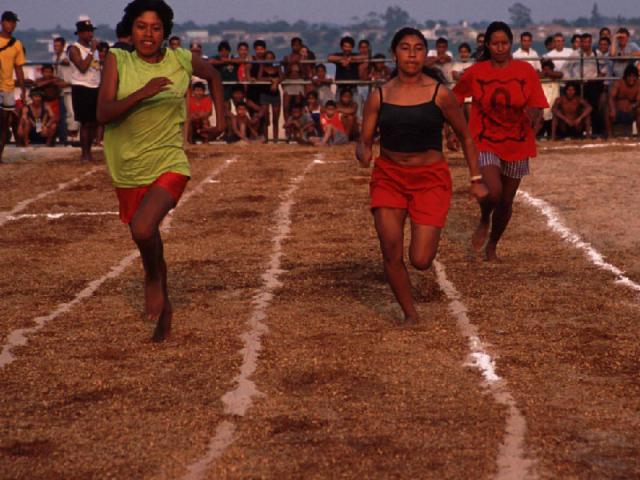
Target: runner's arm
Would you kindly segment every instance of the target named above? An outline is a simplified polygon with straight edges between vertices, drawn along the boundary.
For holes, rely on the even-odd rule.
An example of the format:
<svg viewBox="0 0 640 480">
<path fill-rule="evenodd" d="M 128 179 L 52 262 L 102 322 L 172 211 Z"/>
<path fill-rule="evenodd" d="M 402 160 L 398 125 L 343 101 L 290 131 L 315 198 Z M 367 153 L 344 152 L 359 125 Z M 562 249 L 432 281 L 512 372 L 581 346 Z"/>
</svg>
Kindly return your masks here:
<svg viewBox="0 0 640 480">
<path fill-rule="evenodd" d="M 372 150 L 374 137 L 378 122 L 379 112 L 381 104 L 379 90 L 375 89 L 370 94 L 364 105 L 362 127 L 360 141 L 357 145 L 356 150 L 356 156 L 362 167 L 369 167 L 372 157 Z"/>
<path fill-rule="evenodd" d="M 211 96 L 213 101 L 216 119 L 215 133 L 223 133 L 226 129 L 226 124 L 223 87 L 221 77 L 217 69 L 198 56 L 192 56 L 193 75 L 203 79 L 207 80 Z"/>
</svg>

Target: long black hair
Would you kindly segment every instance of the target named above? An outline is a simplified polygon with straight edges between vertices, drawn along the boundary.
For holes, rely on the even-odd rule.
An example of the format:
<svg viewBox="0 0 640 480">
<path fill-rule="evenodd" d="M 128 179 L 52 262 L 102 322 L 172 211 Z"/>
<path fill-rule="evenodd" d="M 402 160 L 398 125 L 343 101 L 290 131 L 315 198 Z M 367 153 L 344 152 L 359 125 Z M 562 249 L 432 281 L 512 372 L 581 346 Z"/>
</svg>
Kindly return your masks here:
<svg viewBox="0 0 640 480">
<path fill-rule="evenodd" d="M 174 13 L 170 6 L 163 0 L 134 0 L 127 5 L 124 10 L 124 15 L 121 22 L 123 31 L 128 35 L 131 35 L 133 26 L 135 20 L 146 11 L 152 11 L 156 13 L 162 21 L 165 41 L 172 33 Z"/>
<path fill-rule="evenodd" d="M 512 45 L 514 36 L 509 26 L 505 22 L 497 21 L 493 21 L 488 27 L 485 34 L 483 54 L 481 60 L 485 61 L 491 59 L 491 54 L 489 49 L 489 45 L 491 40 L 492 35 L 497 32 L 503 32 L 507 35 Z"/>
<path fill-rule="evenodd" d="M 393 54 L 403 38 L 409 36 L 416 36 L 421 40 L 428 52 L 428 44 L 427 40 L 420 30 L 410 27 L 404 27 L 396 32 L 391 43 L 391 51 Z M 446 83 L 446 80 L 443 74 L 439 69 L 431 67 L 423 66 L 422 72 L 426 75 L 441 83 Z M 398 73 L 397 65 L 391 74 L 391 78 L 397 77 Z"/>
</svg>

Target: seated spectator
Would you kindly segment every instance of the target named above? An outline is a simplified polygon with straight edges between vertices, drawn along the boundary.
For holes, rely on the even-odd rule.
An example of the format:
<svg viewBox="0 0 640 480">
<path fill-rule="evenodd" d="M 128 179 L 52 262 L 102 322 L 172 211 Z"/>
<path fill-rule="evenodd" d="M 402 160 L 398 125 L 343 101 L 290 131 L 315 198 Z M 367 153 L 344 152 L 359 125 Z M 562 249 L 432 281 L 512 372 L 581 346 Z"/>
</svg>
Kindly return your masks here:
<svg viewBox="0 0 640 480">
<path fill-rule="evenodd" d="M 279 139 L 279 123 L 281 108 L 280 85 L 283 79 L 283 75 L 281 67 L 274 63 L 267 63 L 265 64 L 260 64 L 260 68 L 258 74 L 258 80 L 272 82 L 268 87 L 268 91 L 260 92 L 260 105 L 267 108 L 271 107 L 272 111 L 271 123 L 273 126 L 273 139 L 276 144 Z M 265 52 L 265 60 L 275 62 L 275 54 L 271 51 Z M 268 126 L 269 120 L 268 113 L 265 112 L 267 124 Z M 265 143 L 268 139 L 265 131 Z"/>
<path fill-rule="evenodd" d="M 315 69 L 315 74 L 313 78 L 313 84 L 318 95 L 320 105 L 325 105 L 329 101 L 335 101 L 335 97 L 332 91 L 331 86 L 334 84 L 333 79 L 327 76 L 327 70 L 324 64 L 318 64 Z"/>
<path fill-rule="evenodd" d="M 285 78 L 282 83 L 283 89 L 283 111 L 286 119 L 291 115 L 290 109 L 292 104 L 302 104 L 304 97 L 304 88 L 302 76 L 302 71 L 300 63 L 294 62 L 289 65 L 288 73 L 285 76 Z"/>
<path fill-rule="evenodd" d="M 538 53 L 532 48 L 533 40 L 532 34 L 529 32 L 523 32 L 520 37 L 521 43 L 520 48 L 513 53 L 513 59 L 527 59 L 526 61 L 532 66 L 533 66 L 535 70 L 540 71 L 541 68 L 539 60 L 528 60 L 531 58 L 539 59 Z"/>
<path fill-rule="evenodd" d="M 26 146 L 30 144 L 45 144 L 48 146 L 54 146 L 57 127 L 57 122 L 53 113 L 50 108 L 44 103 L 41 90 L 33 89 L 30 94 L 31 103 L 22 108 L 21 117 L 18 129 L 18 136 L 20 143 Z"/>
<path fill-rule="evenodd" d="M 294 141 L 303 144 L 311 144 L 309 137 L 315 136 L 315 128 L 313 120 L 310 115 L 304 112 L 302 106 L 298 104 L 294 104 L 291 108 L 291 115 L 287 120 L 284 126 L 287 138 L 287 142 Z"/>
<path fill-rule="evenodd" d="M 345 128 L 342 122 L 335 102 L 330 100 L 325 105 L 324 111 L 321 115 L 321 123 L 323 130 L 323 138 L 313 142 L 321 146 L 334 145 L 340 145 L 347 144 L 349 141 Z"/>
<path fill-rule="evenodd" d="M 314 124 L 315 132 L 314 136 L 322 137 L 322 128 L 320 120 L 321 116 L 321 107 L 319 102 L 319 98 L 317 92 L 312 91 L 306 94 L 306 105 L 305 112 L 309 114 Z"/>
<path fill-rule="evenodd" d="M 564 94 L 557 98 L 552 109 L 553 114 L 552 127 L 552 140 L 559 138 L 583 138 L 585 134 L 590 136 L 591 132 L 591 113 L 592 109 L 588 102 L 583 99 L 579 96 L 579 83 L 571 82 L 566 85 Z"/>
<path fill-rule="evenodd" d="M 171 36 L 168 41 L 169 47 L 170 49 L 175 50 L 182 47 L 180 37 L 176 36 Z"/>
<path fill-rule="evenodd" d="M 235 106 L 236 112 L 232 115 L 230 124 L 231 130 L 230 134 L 227 139 L 228 143 L 242 142 L 245 143 L 261 140 L 258 136 L 257 130 L 255 128 L 255 123 L 250 114 L 246 104 L 242 102 Z"/>
<path fill-rule="evenodd" d="M 337 104 L 337 110 L 339 114 L 341 122 L 344 126 L 344 130 L 350 140 L 357 140 L 359 133 L 359 125 L 357 115 L 357 110 L 358 108 L 356 103 L 353 99 L 353 93 L 349 90 L 343 90 L 340 94 L 338 103 Z"/>
<path fill-rule="evenodd" d="M 375 82 L 375 87 L 379 86 L 388 81 L 391 77 L 391 70 L 386 64 L 383 60 L 386 60 L 386 56 L 380 53 L 373 56 L 373 60 L 377 60 L 372 63 L 372 67 L 370 75 L 369 80 Z"/>
<path fill-rule="evenodd" d="M 458 48 L 459 59 L 452 64 L 451 70 L 452 80 L 458 81 L 462 75 L 465 70 L 474 64 L 474 62 L 471 56 L 471 46 L 467 43 L 462 43 Z"/>
<path fill-rule="evenodd" d="M 428 66 L 432 66 L 441 70 L 447 82 L 452 82 L 453 78 L 451 73 L 452 69 L 453 55 L 448 49 L 448 39 L 441 37 L 436 40 L 436 49 L 429 52 L 426 62 Z"/>
<path fill-rule="evenodd" d="M 43 101 L 51 110 L 57 123 L 59 123 L 61 110 L 60 105 L 60 98 L 62 90 L 66 85 L 64 81 L 54 75 L 54 66 L 47 64 L 42 66 L 41 71 L 42 77 L 35 79 L 35 84 L 42 96 Z"/>
<path fill-rule="evenodd" d="M 609 112 L 607 126 L 607 132 L 610 138 L 612 135 L 614 125 L 624 125 L 631 126 L 635 120 L 638 129 L 640 130 L 640 86 L 638 69 L 632 65 L 628 65 L 623 74 L 623 78 L 615 81 L 610 92 L 609 103 Z"/>
<path fill-rule="evenodd" d="M 213 103 L 211 97 L 206 94 L 206 86 L 201 81 L 193 84 L 189 98 L 189 120 L 187 126 L 187 138 L 190 143 L 203 140 L 210 140 L 206 130 L 211 127 L 209 119 L 213 112 Z"/>
<path fill-rule="evenodd" d="M 542 83 L 542 88 L 549 106 L 553 106 L 556 100 L 560 95 L 560 84 L 556 81 L 557 76 L 554 70 L 554 63 L 550 60 L 546 59 L 541 61 L 542 70 L 540 76 Z M 552 108 L 551 107 L 543 109 L 543 115 L 538 117 L 538 122 L 534 127 L 534 131 L 536 132 L 536 136 L 541 137 L 545 135 L 547 138 L 551 138 L 552 132 L 552 121 L 553 117 Z"/>
</svg>

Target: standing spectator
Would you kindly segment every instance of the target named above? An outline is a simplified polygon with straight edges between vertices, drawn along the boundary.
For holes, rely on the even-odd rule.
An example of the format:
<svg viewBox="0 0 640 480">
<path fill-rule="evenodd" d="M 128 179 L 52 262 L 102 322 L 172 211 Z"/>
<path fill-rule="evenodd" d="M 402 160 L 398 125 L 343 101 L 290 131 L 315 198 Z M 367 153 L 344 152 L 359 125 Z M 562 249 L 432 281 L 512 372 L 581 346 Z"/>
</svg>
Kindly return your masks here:
<svg viewBox="0 0 640 480">
<path fill-rule="evenodd" d="M 300 63 L 290 63 L 288 71 L 282 84 L 283 88 L 283 110 L 285 119 L 289 118 L 291 114 L 291 105 L 293 104 L 298 105 L 302 103 L 304 98 L 304 91 L 301 67 Z"/>
<path fill-rule="evenodd" d="M 202 140 L 206 135 L 205 130 L 211 127 L 209 120 L 213 112 L 213 102 L 211 97 L 206 94 L 206 85 L 202 82 L 193 83 L 189 97 L 188 106 L 189 106 L 187 128 L 187 138 L 190 143 L 195 143 L 196 140 Z"/>
<path fill-rule="evenodd" d="M 175 50 L 179 48 L 181 48 L 181 41 L 180 37 L 176 36 L 173 36 L 169 38 L 168 43 L 170 49 Z"/>
<path fill-rule="evenodd" d="M 452 64 L 451 70 L 452 80 L 458 81 L 466 69 L 473 65 L 473 61 L 471 57 L 471 46 L 467 43 L 462 43 L 458 48 L 459 59 Z"/>
<path fill-rule="evenodd" d="M 559 134 L 561 139 L 566 137 L 581 139 L 590 134 L 591 126 L 591 105 L 579 96 L 579 86 L 577 82 L 569 82 L 565 88 L 564 94 L 557 98 L 552 109 L 553 114 L 552 127 L 552 140 L 556 140 Z"/>
<path fill-rule="evenodd" d="M 521 45 L 519 49 L 514 52 L 513 57 L 515 59 L 527 59 L 526 61 L 538 71 L 540 71 L 540 61 L 531 59 L 539 59 L 539 55 L 532 47 L 533 40 L 531 32 L 523 32 L 520 37 L 520 41 Z"/>
<path fill-rule="evenodd" d="M 611 41 L 609 37 L 600 37 L 596 51 L 596 55 L 599 57 L 598 64 L 599 72 L 599 76 L 604 77 L 608 77 L 613 76 L 613 70 L 612 63 L 610 59 L 611 45 Z"/>
<path fill-rule="evenodd" d="M 15 12 L 5 11 L 1 17 L 0 46 L 0 107 L 1 111 L 0 126 L 0 163 L 2 163 L 2 155 L 6 144 L 12 116 L 15 112 L 16 102 L 14 72 L 17 84 L 21 91 L 20 97 L 24 105 L 25 102 L 25 91 L 23 66 L 26 60 L 22 43 L 12 36 L 19 20 Z"/>
<path fill-rule="evenodd" d="M 541 63 L 542 68 L 540 75 L 542 88 L 546 99 L 549 106 L 552 106 L 560 95 L 560 87 L 559 82 L 555 81 L 558 77 L 557 72 L 554 71 L 554 62 L 548 59 L 543 59 Z M 537 123 L 534 127 L 536 136 L 540 136 L 545 135 L 550 140 L 552 132 L 552 123 L 553 115 L 551 107 L 547 107 L 543 109 L 543 114 L 537 119 Z"/>
<path fill-rule="evenodd" d="M 64 84 L 61 95 L 61 101 L 59 129 L 59 137 L 61 142 L 66 144 L 69 136 L 76 137 L 80 127 L 74 116 L 72 101 L 71 76 L 71 65 L 66 50 L 66 41 L 63 37 L 54 38 L 53 45 L 54 54 L 52 58 L 55 76 L 63 80 Z"/>
<path fill-rule="evenodd" d="M 132 44 L 131 39 L 131 34 L 125 31 L 124 23 L 119 22 L 116 27 L 116 32 L 117 40 L 111 48 L 119 48 L 131 52 L 135 50 Z"/>
<path fill-rule="evenodd" d="M 615 40 L 612 44 L 611 49 L 611 57 L 640 57 L 640 47 L 634 42 L 629 42 L 630 34 L 627 28 L 621 27 L 616 33 Z M 633 60 L 617 60 L 613 59 L 613 70 L 614 76 L 619 78 L 622 77 L 627 66 L 635 64 Z"/>
<path fill-rule="evenodd" d="M 43 100 L 42 91 L 37 88 L 33 88 L 30 93 L 31 103 L 23 108 L 18 130 L 18 139 L 23 145 L 28 146 L 31 144 L 45 144 L 48 146 L 53 146 L 55 142 L 55 137 L 57 129 L 57 124 L 54 113 L 48 105 Z"/>
<path fill-rule="evenodd" d="M 485 34 L 483 33 L 478 33 L 476 37 L 476 49 L 474 53 L 473 52 L 472 57 L 477 63 L 477 61 L 481 61 L 484 55 L 485 45 Z"/>
<path fill-rule="evenodd" d="M 224 82 L 238 82 L 238 62 L 230 57 L 231 51 L 231 45 L 226 41 L 221 41 L 218 46 L 218 55 L 208 61 L 219 71 L 223 83 Z M 228 84 L 224 86 L 224 99 L 227 104 L 231 98 L 233 86 Z"/>
<path fill-rule="evenodd" d="M 258 129 L 259 133 L 266 138 L 267 131 L 266 133 L 269 105 L 262 104 L 260 96 L 265 93 L 268 94 L 270 90 L 270 85 L 249 85 L 247 89 L 247 99 L 257 105 L 259 105 L 262 110 L 261 115 L 263 122 Z M 267 46 L 265 40 L 257 40 L 253 42 L 254 54 L 251 59 L 258 62 L 264 61 Z M 261 67 L 260 63 L 251 63 L 249 70 L 249 76 L 250 80 L 258 80 L 260 68 Z"/>
<path fill-rule="evenodd" d="M 323 108 L 328 101 L 335 101 L 335 97 L 331 89 L 333 83 L 333 79 L 327 76 L 327 70 L 325 64 L 318 64 L 315 69 L 315 74 L 312 80 L 317 93 L 320 104 Z"/>
<path fill-rule="evenodd" d="M 83 20 L 76 23 L 76 33 L 78 40 L 75 44 L 69 47 L 68 53 L 71 64 L 71 76 L 73 109 L 76 121 L 80 122 L 80 140 L 82 152 L 82 161 L 88 162 L 93 160 L 91 146 L 96 138 L 97 128 L 96 114 L 98 93 L 101 79 L 99 56 L 97 50 L 97 42 L 94 38 L 94 27 L 90 20 Z"/>
<path fill-rule="evenodd" d="M 249 47 L 248 43 L 244 42 L 240 42 L 237 46 L 238 60 L 239 62 L 237 72 L 238 80 L 242 82 L 247 82 L 250 78 L 250 68 L 251 66 L 249 62 L 250 59 L 249 54 Z"/>
<path fill-rule="evenodd" d="M 640 86 L 638 69 L 632 65 L 628 65 L 623 73 L 623 78 L 614 82 L 612 87 L 609 102 L 609 112 L 607 124 L 607 128 L 608 136 L 611 137 L 613 133 L 613 126 L 618 124 L 631 126 L 635 120 L 638 129 L 640 130 Z"/>
<path fill-rule="evenodd" d="M 579 34 L 574 34 L 571 39 L 571 46 L 574 52 L 576 52 L 580 50 L 581 46 L 581 35 Z"/>
<path fill-rule="evenodd" d="M 452 66 L 453 56 L 452 52 L 448 50 L 448 39 L 441 37 L 436 40 L 436 49 L 428 52 L 427 61 L 427 65 L 437 68 L 442 72 L 444 77 L 447 82 L 452 82 Z"/>
<path fill-rule="evenodd" d="M 303 45 L 302 39 L 298 37 L 292 38 L 290 43 L 291 47 L 291 52 L 283 58 L 282 65 L 284 69 L 284 73 L 286 76 L 289 72 L 290 65 L 294 63 L 298 63 L 302 60 L 301 52 Z"/>
<path fill-rule="evenodd" d="M 358 48 L 359 56 L 366 59 L 359 64 L 359 79 L 364 82 L 368 82 L 372 68 L 370 61 L 372 57 L 370 43 L 367 39 L 363 39 L 358 42 Z M 371 90 L 371 87 L 368 83 L 363 85 L 358 85 L 357 89 L 358 115 L 358 119 L 362 118 L 364 103 L 368 97 Z"/>
<path fill-rule="evenodd" d="M 369 80 L 376 83 L 371 87 L 378 87 L 389 80 L 391 77 L 391 71 L 385 62 L 386 58 L 384 54 L 379 53 L 373 56 L 372 68 L 370 73 Z"/>
<path fill-rule="evenodd" d="M 260 104 L 264 106 L 271 106 L 272 112 L 271 123 L 273 126 L 273 140 L 277 145 L 279 138 L 279 124 L 281 108 L 280 85 L 283 79 L 283 75 L 281 67 L 275 64 L 275 54 L 270 50 L 265 53 L 265 60 L 274 63 L 269 63 L 261 64 L 258 76 L 258 81 L 269 81 L 271 84 L 268 91 L 260 94 Z M 268 143 L 268 136 L 265 130 L 265 143 Z M 266 117 L 268 126 L 269 119 L 268 114 Z"/>
<path fill-rule="evenodd" d="M 558 72 L 562 72 L 565 78 L 569 76 L 566 66 L 569 61 L 567 57 L 571 56 L 574 51 L 570 48 L 565 48 L 565 41 L 564 36 L 560 33 L 555 33 L 553 40 L 554 49 L 546 54 L 545 57 L 552 59 L 555 65 L 555 70 Z"/>
<path fill-rule="evenodd" d="M 313 84 L 311 82 L 314 75 L 315 69 L 315 63 L 313 62 L 316 58 L 315 54 L 309 50 L 308 46 L 303 45 L 300 51 L 301 61 L 300 63 L 301 67 L 301 73 L 302 79 L 309 83 L 304 84 L 304 91 L 305 95 L 310 92 L 314 90 Z"/>
<path fill-rule="evenodd" d="M 599 32 L 599 38 L 606 38 L 611 39 L 611 30 L 607 27 L 602 27 Z"/>
<path fill-rule="evenodd" d="M 340 41 L 341 51 L 328 56 L 328 61 L 336 65 L 336 72 L 335 79 L 338 84 L 338 95 L 343 90 L 347 89 L 353 92 L 357 86 L 353 83 L 339 85 L 340 81 L 357 82 L 359 79 L 359 64 L 367 59 L 354 54 L 353 50 L 355 46 L 355 40 L 349 36 L 345 36 Z"/>
<path fill-rule="evenodd" d="M 549 36 L 545 38 L 544 45 L 546 53 L 545 55 L 554 50 L 554 38 L 553 36 Z"/>
</svg>

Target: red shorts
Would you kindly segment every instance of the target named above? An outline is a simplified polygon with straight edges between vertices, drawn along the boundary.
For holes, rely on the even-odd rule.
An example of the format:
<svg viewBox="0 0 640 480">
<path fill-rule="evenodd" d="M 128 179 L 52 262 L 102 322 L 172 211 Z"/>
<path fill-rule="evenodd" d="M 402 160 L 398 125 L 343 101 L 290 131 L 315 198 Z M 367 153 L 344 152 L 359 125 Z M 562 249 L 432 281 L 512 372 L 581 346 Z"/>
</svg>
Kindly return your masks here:
<svg viewBox="0 0 640 480">
<path fill-rule="evenodd" d="M 403 166 L 382 157 L 376 159 L 370 184 L 371 208 L 395 208 L 408 210 L 409 216 L 414 223 L 442 228 L 445 224 L 452 197 L 452 180 L 447 162 L 443 160 L 426 166 Z"/>
<path fill-rule="evenodd" d="M 160 187 L 167 191 L 173 198 L 177 204 L 183 193 L 189 180 L 188 176 L 172 172 L 163 173 L 155 182 L 147 186 L 128 188 L 116 188 L 116 192 L 119 202 L 119 216 L 121 221 L 126 224 L 130 223 L 139 206 L 148 190 L 154 186 Z"/>
</svg>

